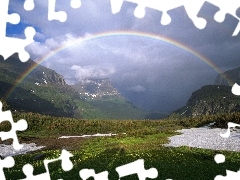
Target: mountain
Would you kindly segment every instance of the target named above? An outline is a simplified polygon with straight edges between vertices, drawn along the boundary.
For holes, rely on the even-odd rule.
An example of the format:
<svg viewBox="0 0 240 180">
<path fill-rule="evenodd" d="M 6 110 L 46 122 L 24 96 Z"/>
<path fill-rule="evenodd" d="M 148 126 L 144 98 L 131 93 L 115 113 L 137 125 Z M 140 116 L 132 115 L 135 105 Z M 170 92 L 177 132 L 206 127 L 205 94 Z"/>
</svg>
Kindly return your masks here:
<svg viewBox="0 0 240 180">
<path fill-rule="evenodd" d="M 84 84 L 80 83 L 74 86 L 67 85 L 63 77 L 55 71 L 40 65 L 31 60 L 23 63 L 19 60 L 16 54 L 4 61 L 3 58 L 0 58 L 0 98 L 5 100 L 12 110 L 20 111 L 33 112 L 49 115 L 81 118 L 88 119 L 144 119 L 148 112 L 138 108 L 131 103 L 124 99 L 116 89 L 112 87 L 109 80 L 96 80 L 96 83 Z M 84 91 L 77 90 L 77 87 L 83 87 Z M 79 94 L 84 92 L 84 95 Z"/>
<path fill-rule="evenodd" d="M 85 79 L 76 84 L 71 86 L 72 87 L 79 93 L 80 99 L 82 99 L 86 101 L 92 106 L 100 110 L 106 114 L 108 114 L 111 118 L 118 119 L 129 119 L 129 117 L 133 117 L 136 119 L 142 119 L 148 117 L 149 112 L 145 110 L 139 108 L 130 102 L 125 99 L 118 91 L 117 89 L 113 87 L 109 79 Z"/>
<path fill-rule="evenodd" d="M 10 106 L 12 110 L 34 112 L 50 115 L 64 116 L 69 117 L 73 116 L 74 112 L 73 111 L 77 108 L 73 98 L 78 96 L 78 93 L 72 88 L 66 84 L 62 76 L 52 70 L 38 64 L 31 60 L 23 63 L 19 60 L 16 54 L 6 60 L 0 59 L 0 92 L 1 98 L 6 100 L 6 101 Z"/>
<path fill-rule="evenodd" d="M 215 80 L 215 85 L 224 85 L 231 86 L 235 83 L 236 83 L 240 84 L 240 67 L 238 67 L 238 68 L 224 72 L 224 73 L 218 75 Z M 225 80 L 228 79 L 229 79 L 229 81 Z"/>
<path fill-rule="evenodd" d="M 96 100 L 107 99 L 115 98 L 124 99 L 121 95 L 116 88 L 113 87 L 109 79 L 85 79 L 74 85 L 71 86 L 79 93 L 80 97 L 85 99 L 92 100 Z"/>
<path fill-rule="evenodd" d="M 208 86 L 204 86 L 200 89 L 192 93 L 192 95 L 188 101 L 187 102 L 185 106 L 173 112 L 170 116 L 171 117 L 175 117 L 179 118 L 184 117 L 194 117 L 202 115 L 207 115 L 225 113 L 237 112 L 240 111 L 240 97 L 236 96 L 231 93 L 231 88 L 230 86 L 220 85 L 206 85 Z"/>
<path fill-rule="evenodd" d="M 173 118 L 194 117 L 202 115 L 208 115 L 226 113 L 239 112 L 240 110 L 240 96 L 233 95 L 231 91 L 232 87 L 232 86 L 235 82 L 239 84 L 240 84 L 240 67 L 238 67 L 238 68 L 230 70 L 218 75 L 215 80 L 215 84 L 213 85 L 207 85 L 192 93 L 191 97 L 190 98 L 187 102 L 185 106 L 171 113 L 169 117 Z"/>
</svg>

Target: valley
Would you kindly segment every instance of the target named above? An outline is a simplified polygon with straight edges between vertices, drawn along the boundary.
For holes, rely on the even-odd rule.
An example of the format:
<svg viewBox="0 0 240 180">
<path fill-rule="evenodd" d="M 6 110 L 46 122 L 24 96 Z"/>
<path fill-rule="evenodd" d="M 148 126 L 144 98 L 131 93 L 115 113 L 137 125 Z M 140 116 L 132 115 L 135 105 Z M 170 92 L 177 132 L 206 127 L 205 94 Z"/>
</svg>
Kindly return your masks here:
<svg viewBox="0 0 240 180">
<path fill-rule="evenodd" d="M 183 108 L 175 111 L 167 117 L 158 118 L 160 114 L 140 109 L 123 97 L 108 79 L 87 79 L 75 85 L 67 85 L 63 77 L 54 71 L 30 61 L 23 66 L 17 65 L 18 59 L 14 56 L 6 61 L 0 63 L 0 92 L 4 110 L 11 109 L 15 120 L 26 119 L 29 127 L 26 131 L 17 133 L 21 143 L 34 143 L 38 146 L 44 146 L 43 149 L 15 156 L 16 164 L 13 168 L 4 169 L 7 179 L 21 179 L 25 178 L 21 170 L 24 164 L 29 163 L 33 165 L 36 175 L 44 172 L 43 159 L 57 158 L 63 148 L 75 155 L 71 159 L 74 164 L 73 170 L 67 172 L 61 171 L 59 161 L 50 165 L 52 179 L 79 179 L 79 170 L 86 168 L 93 168 L 96 172 L 109 171 L 109 179 L 119 178 L 114 168 L 143 158 L 147 167 L 155 167 L 159 173 L 159 179 L 190 179 L 213 179 L 216 175 L 225 173 L 226 169 L 239 170 L 239 161 L 240 152 L 224 150 L 206 149 L 188 146 L 172 147 L 165 146 L 173 136 L 181 134 L 176 130 L 202 127 L 215 122 L 211 128 L 227 128 L 227 122 L 240 123 L 239 98 L 231 94 L 231 86 L 225 84 L 223 80 L 216 80 L 216 85 L 207 85 L 194 92 Z M 213 161 L 216 154 L 224 154 L 228 162 L 221 166 Z M 0 124 L 0 131 L 9 131 L 11 126 L 7 121 Z M 89 137 L 96 133 L 106 134 L 111 133 L 116 135 L 107 137 Z M 89 134 L 88 138 L 78 138 L 60 139 L 61 136 L 80 136 Z M 2 141 L 1 139 L 0 144 L 10 145 L 13 140 Z M 139 179 L 136 175 L 125 177 L 125 179 Z M 154 120 L 148 117 L 152 116 Z"/>
<path fill-rule="evenodd" d="M 226 128 L 227 122 L 231 121 L 239 124 L 240 113 L 235 113 L 222 115 L 202 116 L 191 118 L 187 118 L 180 120 L 168 119 L 170 120 L 123 120 L 119 121 L 115 120 L 80 120 L 72 118 L 55 117 L 31 113 L 21 112 L 13 112 L 14 119 L 19 119 L 23 118 L 27 120 L 29 126 L 27 130 L 23 132 L 17 132 L 21 143 L 35 143 L 39 146 L 45 146 L 43 149 L 14 157 L 16 164 L 13 168 L 7 168 L 4 170 L 7 179 L 23 179 L 24 175 L 21 170 L 24 164 L 29 163 L 33 165 L 35 173 L 38 174 L 45 172 L 43 161 L 45 158 L 50 159 L 58 157 L 62 149 L 69 151 L 74 155 L 71 159 L 74 165 L 72 170 L 68 172 L 64 172 L 61 168 L 61 162 L 51 163 L 50 167 L 51 173 L 51 178 L 56 179 L 62 178 L 67 179 L 72 178 L 79 179 L 79 170 L 86 168 L 94 169 L 96 172 L 109 171 L 109 179 L 118 179 L 115 168 L 128 163 L 133 162 L 139 159 L 144 159 L 146 167 L 153 167 L 157 169 L 159 174 L 159 179 L 165 179 L 170 178 L 177 179 L 180 175 L 182 180 L 193 179 L 213 179 L 216 175 L 225 173 L 226 169 L 231 169 L 233 172 L 239 170 L 239 159 L 240 153 L 235 151 L 229 151 L 205 149 L 185 146 L 179 147 L 166 147 L 163 145 L 169 143 L 169 138 L 179 134 L 176 130 L 188 128 L 197 128 L 208 124 L 214 121 L 215 123 L 213 128 Z M 98 133 L 113 133 L 117 136 L 105 137 L 74 138 L 64 139 L 59 139 L 60 135 L 69 136 L 88 134 L 88 135 Z M 217 153 L 225 155 L 227 162 L 222 166 L 214 162 L 214 157 Z M 1 123 L 0 131 L 6 131 L 10 129 L 8 122 Z M 134 174 L 125 178 L 135 180 L 139 179 Z M 12 144 L 11 140 L 0 142 L 2 144 Z"/>
<path fill-rule="evenodd" d="M 1 88 L 0 92 L 1 96 L 10 106 L 12 110 L 23 112 L 33 112 L 48 115 L 56 116 L 73 117 L 83 119 L 145 119 L 151 112 L 139 108 L 134 105 L 123 97 L 121 95 L 111 84 L 109 80 L 103 79 L 88 80 L 84 83 L 73 86 L 67 85 L 63 77 L 54 71 L 43 66 L 36 64 L 34 61 L 30 60 L 23 65 L 15 55 L 4 61 L 0 61 L 0 82 Z"/>
<path fill-rule="evenodd" d="M 23 64 L 19 60 L 17 55 L 13 55 L 6 61 L 0 61 L 0 83 L 1 87 L 0 92 L 1 98 L 7 102 L 12 110 L 22 112 L 30 112 L 39 113 L 45 115 L 69 117 L 84 119 L 161 119 L 167 116 L 171 118 L 181 118 L 222 113 L 227 113 L 238 112 L 240 109 L 239 97 L 232 94 L 230 83 L 225 79 L 230 79 L 235 82 L 239 82 L 240 80 L 238 72 L 239 68 L 230 70 L 216 77 L 215 84 L 211 85 L 206 85 L 192 93 L 185 106 L 168 114 L 160 112 L 153 112 L 142 109 L 138 107 L 123 97 L 107 78 L 103 79 L 92 78 L 88 79 L 84 79 L 74 85 L 68 85 L 62 76 L 54 71 L 36 63 L 31 60 Z"/>
</svg>

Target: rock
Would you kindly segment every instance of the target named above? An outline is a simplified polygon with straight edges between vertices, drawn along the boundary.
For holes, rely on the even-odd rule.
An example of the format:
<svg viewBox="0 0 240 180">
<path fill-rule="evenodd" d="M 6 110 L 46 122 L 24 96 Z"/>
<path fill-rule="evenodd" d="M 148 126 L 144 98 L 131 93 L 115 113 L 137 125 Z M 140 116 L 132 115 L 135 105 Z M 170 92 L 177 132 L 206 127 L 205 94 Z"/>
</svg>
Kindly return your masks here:
<svg viewBox="0 0 240 180">
<path fill-rule="evenodd" d="M 63 76 L 57 73 L 53 70 L 46 68 L 42 66 L 38 66 L 30 75 L 29 77 L 32 77 L 40 80 L 41 84 L 48 84 L 61 85 L 65 86 L 66 84 L 65 80 L 64 80 Z"/>
</svg>

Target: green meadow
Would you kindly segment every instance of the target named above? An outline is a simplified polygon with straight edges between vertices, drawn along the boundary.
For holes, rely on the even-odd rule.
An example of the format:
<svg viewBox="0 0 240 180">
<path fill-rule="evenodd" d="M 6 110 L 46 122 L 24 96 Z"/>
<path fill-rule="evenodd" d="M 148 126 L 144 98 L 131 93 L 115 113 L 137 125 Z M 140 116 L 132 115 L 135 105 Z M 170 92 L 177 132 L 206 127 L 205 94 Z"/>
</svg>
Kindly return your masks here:
<svg viewBox="0 0 240 180">
<path fill-rule="evenodd" d="M 98 173 L 105 171 L 109 171 L 109 179 L 114 180 L 119 178 L 115 168 L 135 161 L 139 159 L 144 159 L 146 170 L 153 167 L 158 170 L 158 179 L 181 179 L 185 180 L 194 179 L 212 179 L 219 174 L 226 175 L 226 169 L 237 172 L 240 166 L 240 152 L 235 152 L 210 150 L 187 147 L 165 147 L 164 144 L 168 143 L 168 137 L 177 135 L 176 130 L 184 128 L 199 127 L 215 121 L 215 127 L 225 127 L 229 121 L 238 123 L 240 115 L 239 113 L 217 115 L 211 116 L 204 116 L 196 118 L 191 118 L 179 120 L 170 119 L 160 120 L 80 120 L 72 118 L 65 118 L 48 116 L 32 113 L 13 113 L 14 120 L 23 118 L 27 120 L 29 126 L 27 130 L 23 132 L 17 132 L 21 143 L 25 142 L 27 143 L 34 142 L 38 145 L 42 145 L 47 146 L 43 149 L 23 155 L 15 156 L 16 165 L 12 168 L 4 169 L 7 179 L 24 179 L 25 177 L 22 171 L 22 167 L 28 163 L 33 165 L 35 175 L 46 172 L 43 165 L 43 159 L 51 159 L 59 157 L 62 149 L 66 149 L 74 155 L 71 159 L 73 163 L 73 169 L 68 172 L 64 172 L 61 168 L 61 162 L 51 163 L 49 167 L 51 174 L 51 179 L 81 179 L 78 172 L 83 169 L 93 169 Z M 75 138 L 65 139 L 59 139 L 60 136 L 73 135 L 95 134 L 96 133 L 116 133 L 116 136 L 106 137 Z M 218 165 L 214 160 L 214 156 L 219 153 L 226 155 L 226 162 Z M 6 131 L 11 129 L 9 122 L 3 122 L 0 131 Z M 135 174 L 120 179 L 138 179 L 137 175 Z"/>
</svg>

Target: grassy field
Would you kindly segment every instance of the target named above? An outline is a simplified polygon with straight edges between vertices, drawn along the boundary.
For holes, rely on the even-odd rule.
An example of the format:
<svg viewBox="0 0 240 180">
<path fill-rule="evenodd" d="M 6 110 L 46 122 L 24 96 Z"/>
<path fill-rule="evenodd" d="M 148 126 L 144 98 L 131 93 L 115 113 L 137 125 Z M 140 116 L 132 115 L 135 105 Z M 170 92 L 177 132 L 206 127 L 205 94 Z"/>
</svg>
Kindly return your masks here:
<svg viewBox="0 0 240 180">
<path fill-rule="evenodd" d="M 20 155 L 15 157 L 16 165 L 12 168 L 4 170 L 6 175 L 7 179 L 24 179 L 25 177 L 21 170 L 24 164 L 29 163 L 34 166 L 34 174 L 44 173 L 45 171 L 42 160 L 56 158 L 59 156 L 62 149 L 66 149 L 74 155 L 71 159 L 75 167 L 69 172 L 61 171 L 61 162 L 57 162 L 50 165 L 51 179 L 80 179 L 79 175 L 79 171 L 86 168 L 95 169 L 96 173 L 104 171 L 109 171 L 109 179 L 114 180 L 119 178 L 115 168 L 139 159 L 144 159 L 146 169 L 153 167 L 158 170 L 158 179 L 181 179 L 185 180 L 194 179 L 212 179 L 219 174 L 226 175 L 226 169 L 234 171 L 238 171 L 240 167 L 240 153 L 224 151 L 209 150 L 186 147 L 175 148 L 162 146 L 168 142 L 168 137 L 176 135 L 175 130 L 186 128 L 202 126 L 211 122 L 216 121 L 216 127 L 225 127 L 228 121 L 239 123 L 239 113 L 201 117 L 192 119 L 172 120 L 124 120 L 120 121 L 114 120 L 82 120 L 67 118 L 54 117 L 31 113 L 14 113 L 14 120 L 23 118 L 28 121 L 29 127 L 27 131 L 17 133 L 21 142 L 34 142 L 40 145 L 46 146 L 43 150 L 30 153 L 26 155 Z M 94 134 L 97 133 L 116 133 L 116 136 L 108 137 L 58 139 L 59 136 L 66 135 L 73 135 Z M 214 156 L 218 153 L 223 153 L 226 157 L 226 162 L 221 164 L 215 163 Z M 6 131 L 10 129 L 10 124 L 6 122 L 1 123 L 1 131 Z M 138 179 L 137 175 L 132 175 L 120 179 Z M 11 142 L 5 141 L 0 143 L 9 143 Z M 35 158 L 40 155 L 41 158 Z"/>
</svg>

